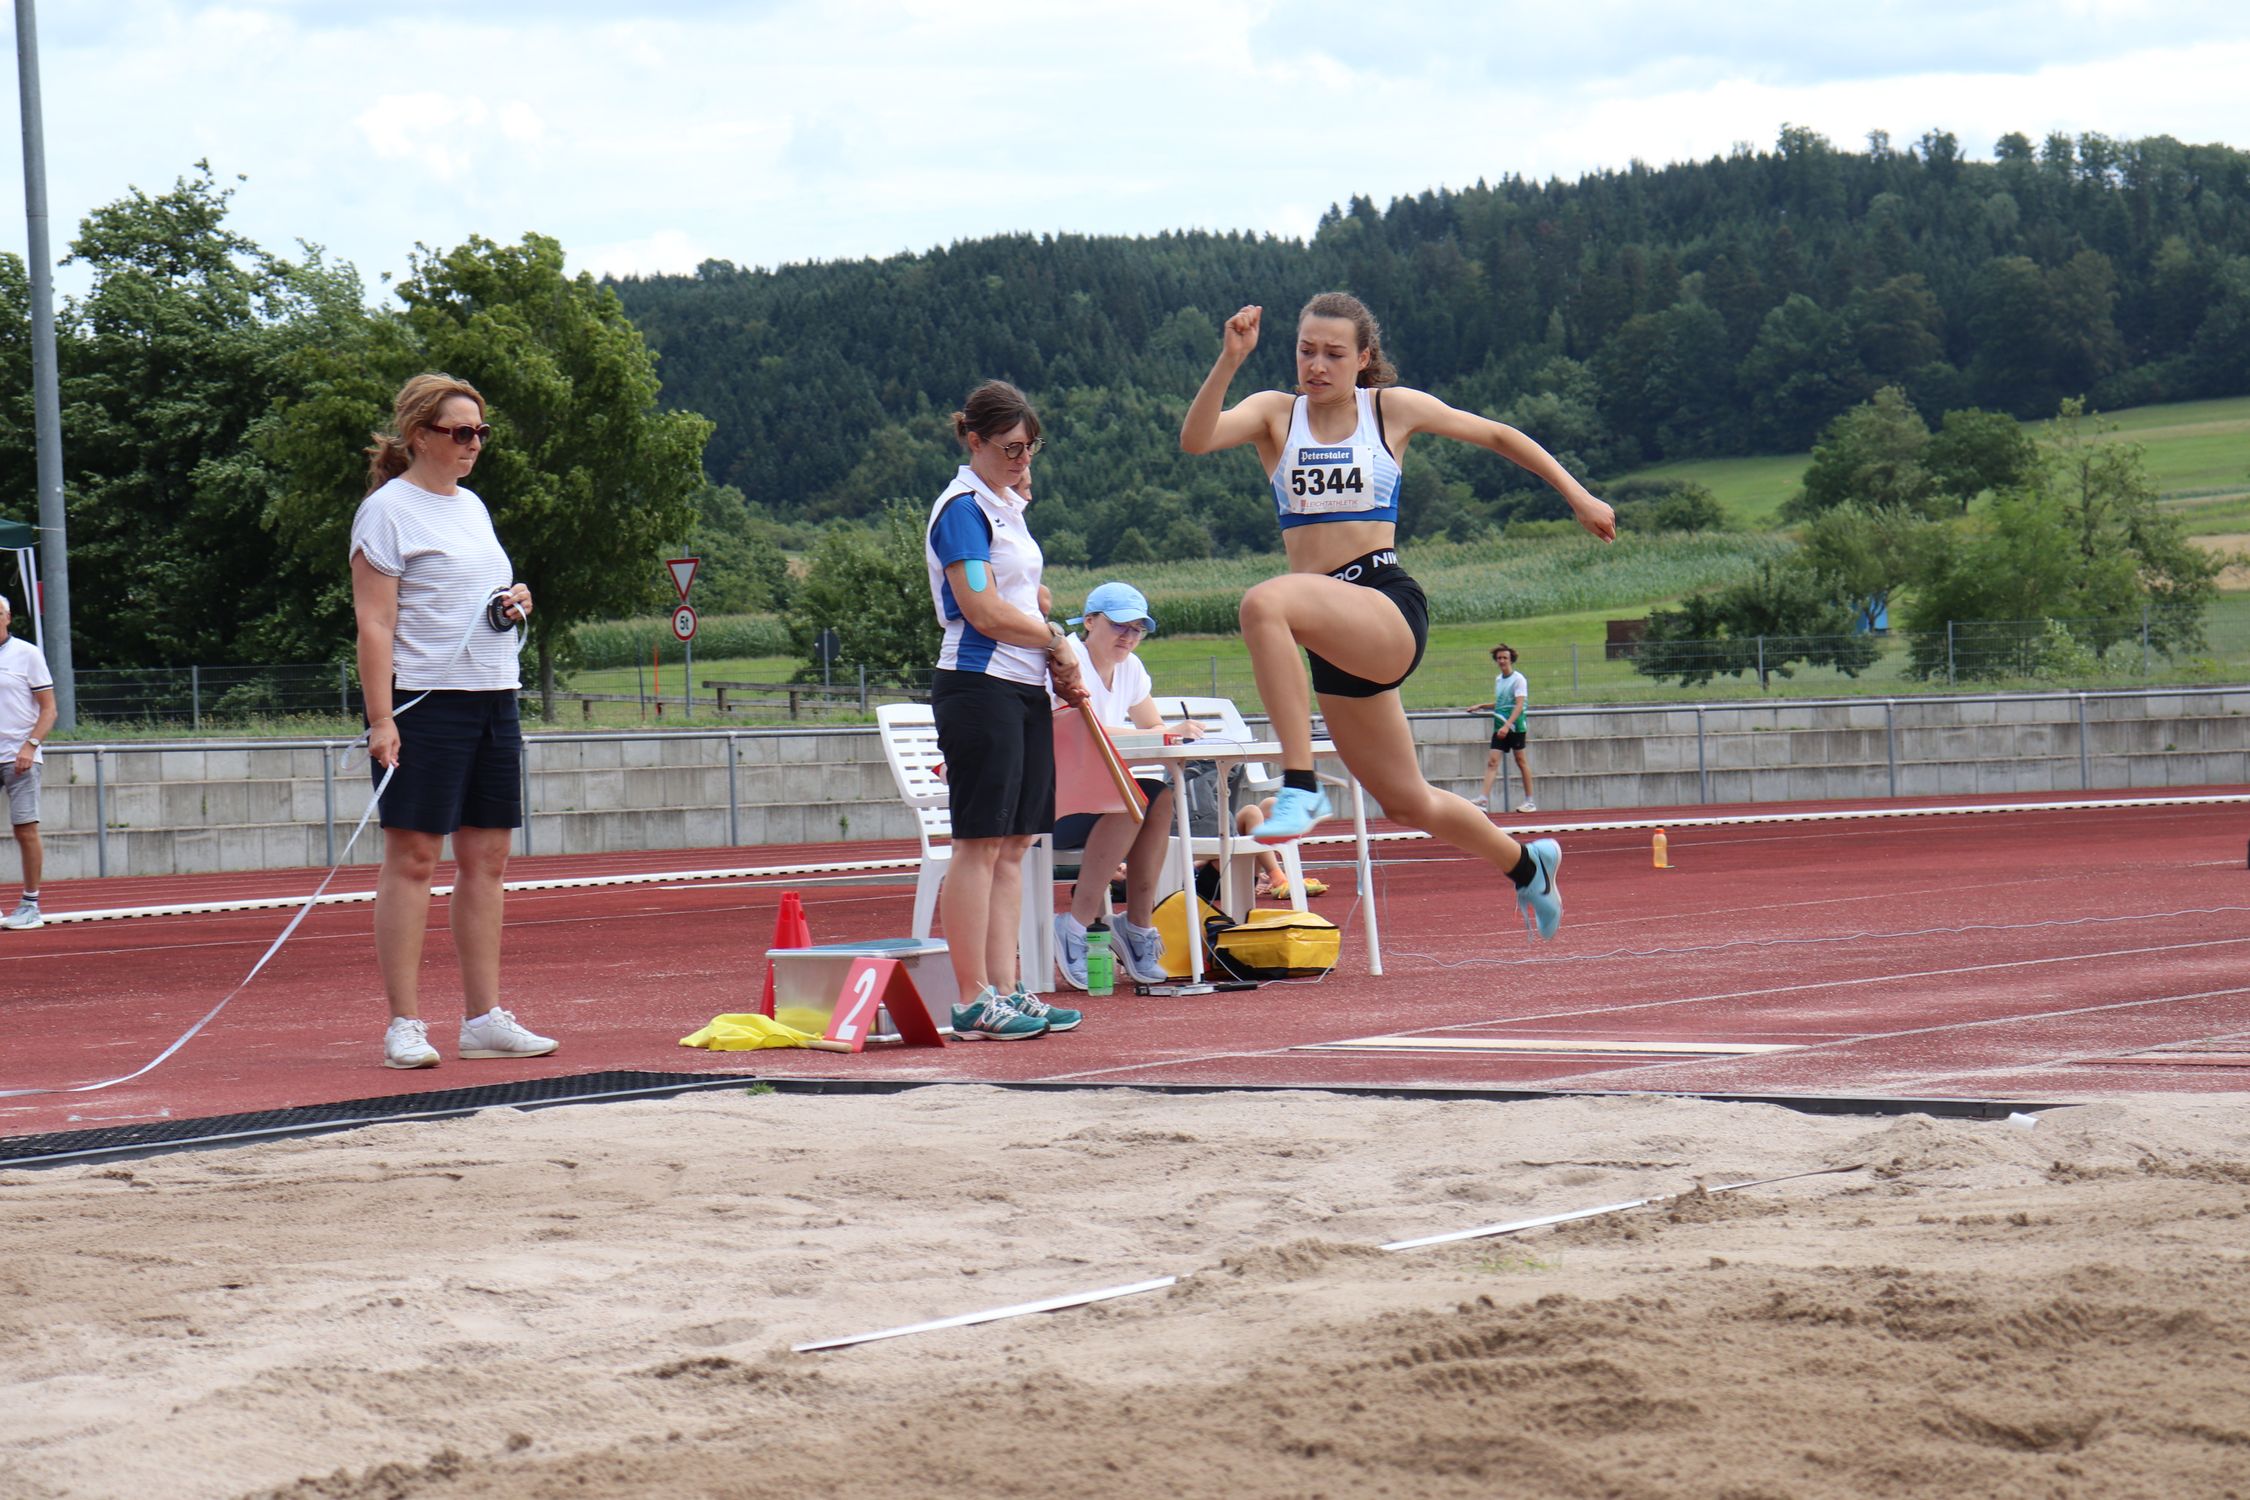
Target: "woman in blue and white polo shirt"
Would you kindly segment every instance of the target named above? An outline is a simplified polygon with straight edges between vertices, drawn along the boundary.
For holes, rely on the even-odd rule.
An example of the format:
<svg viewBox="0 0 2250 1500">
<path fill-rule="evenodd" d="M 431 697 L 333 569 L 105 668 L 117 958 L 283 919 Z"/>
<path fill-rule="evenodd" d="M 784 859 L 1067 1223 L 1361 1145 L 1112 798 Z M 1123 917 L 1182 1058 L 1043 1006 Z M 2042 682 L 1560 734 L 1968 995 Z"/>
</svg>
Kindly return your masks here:
<svg viewBox="0 0 2250 1500">
<path fill-rule="evenodd" d="M 1077 1025 L 1080 1013 L 1046 1004 L 1021 981 L 1016 951 L 1022 903 L 1021 859 L 1035 837 L 1052 829 L 1055 785 L 1049 681 L 1066 700 L 1084 701 L 1076 659 L 1063 628 L 1045 618 L 1041 597 L 1042 554 L 1025 521 L 1029 468 L 1041 444 L 1039 419 L 1020 390 L 997 379 L 976 387 L 952 423 L 969 456 L 934 504 L 926 531 L 926 559 L 933 603 L 945 636 L 931 686 L 933 716 L 947 775 L 953 844 L 939 907 L 962 1002 L 952 1013 L 957 1039 L 1021 1039 Z"/>
</svg>

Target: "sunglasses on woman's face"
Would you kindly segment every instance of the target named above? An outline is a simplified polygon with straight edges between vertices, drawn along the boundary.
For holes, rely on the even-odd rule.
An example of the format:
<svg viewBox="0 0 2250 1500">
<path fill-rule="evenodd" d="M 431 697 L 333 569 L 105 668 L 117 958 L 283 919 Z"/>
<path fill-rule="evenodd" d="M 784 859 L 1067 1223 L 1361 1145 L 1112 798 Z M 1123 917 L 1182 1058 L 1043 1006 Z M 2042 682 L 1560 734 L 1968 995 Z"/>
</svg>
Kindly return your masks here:
<svg viewBox="0 0 2250 1500">
<path fill-rule="evenodd" d="M 1012 462 L 1039 453 L 1045 446 L 1043 439 L 1028 440 L 994 445 L 1006 459 Z"/>
<path fill-rule="evenodd" d="M 472 425 L 465 424 L 451 427 L 433 425 L 429 430 L 437 435 L 450 436 L 453 442 L 460 446 L 468 446 L 472 441 L 481 444 L 489 440 L 493 430 L 490 425 L 481 423 Z"/>
</svg>

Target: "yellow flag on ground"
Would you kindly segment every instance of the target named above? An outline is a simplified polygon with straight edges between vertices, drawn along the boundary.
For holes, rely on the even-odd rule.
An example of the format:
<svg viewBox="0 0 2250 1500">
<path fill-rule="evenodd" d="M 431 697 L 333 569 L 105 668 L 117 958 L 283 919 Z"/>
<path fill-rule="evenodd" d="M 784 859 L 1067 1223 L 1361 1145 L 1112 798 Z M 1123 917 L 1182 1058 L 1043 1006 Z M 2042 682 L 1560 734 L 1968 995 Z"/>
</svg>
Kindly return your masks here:
<svg viewBox="0 0 2250 1500">
<path fill-rule="evenodd" d="M 720 1014 L 704 1027 L 679 1041 L 679 1045 L 719 1051 L 732 1051 L 811 1046 L 819 1041 L 818 1037 L 759 1014 Z"/>
</svg>

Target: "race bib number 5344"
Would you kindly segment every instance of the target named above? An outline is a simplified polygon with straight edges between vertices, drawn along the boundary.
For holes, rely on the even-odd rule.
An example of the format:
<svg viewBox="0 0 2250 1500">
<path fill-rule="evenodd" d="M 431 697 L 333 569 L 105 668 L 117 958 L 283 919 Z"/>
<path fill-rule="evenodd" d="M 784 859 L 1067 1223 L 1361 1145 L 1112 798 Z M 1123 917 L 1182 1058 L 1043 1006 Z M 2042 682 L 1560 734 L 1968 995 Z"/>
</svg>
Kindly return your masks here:
<svg viewBox="0 0 2250 1500">
<path fill-rule="evenodd" d="M 1296 464 L 1288 469 L 1286 482 L 1295 510 L 1306 512 L 1368 509 L 1368 486 L 1363 467 L 1350 462 L 1352 451 L 1349 447 L 1336 449 L 1302 448 L 1295 451 Z"/>
</svg>

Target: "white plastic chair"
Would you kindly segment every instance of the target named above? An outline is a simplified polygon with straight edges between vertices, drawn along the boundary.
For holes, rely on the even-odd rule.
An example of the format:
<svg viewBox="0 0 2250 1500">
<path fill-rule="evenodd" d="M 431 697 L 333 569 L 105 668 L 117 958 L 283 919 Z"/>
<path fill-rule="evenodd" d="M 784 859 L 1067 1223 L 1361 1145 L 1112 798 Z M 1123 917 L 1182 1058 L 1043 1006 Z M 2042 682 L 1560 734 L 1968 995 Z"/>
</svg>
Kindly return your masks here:
<svg viewBox="0 0 2250 1500">
<path fill-rule="evenodd" d="M 931 707 L 925 704 L 896 703 L 877 706 L 878 725 L 886 759 L 902 799 L 916 816 L 921 849 L 914 904 L 912 937 L 929 938 L 935 922 L 939 890 L 949 865 L 952 838 L 947 784 L 936 772 L 941 760 Z M 1052 924 L 1053 851 L 1051 837 L 1043 835 L 1035 840 L 1023 857 L 1023 899 L 1019 943 L 1020 972 L 1027 985 L 1044 987 L 1054 968 Z"/>
</svg>

